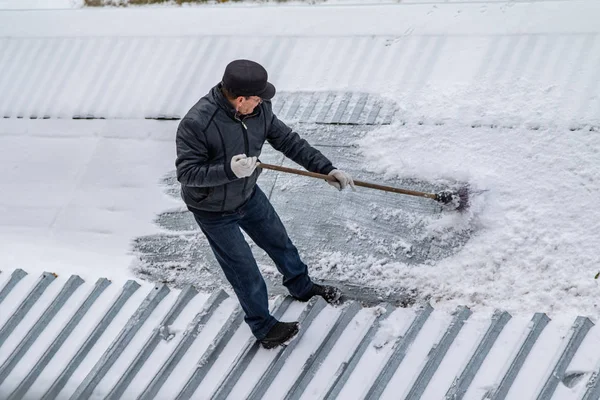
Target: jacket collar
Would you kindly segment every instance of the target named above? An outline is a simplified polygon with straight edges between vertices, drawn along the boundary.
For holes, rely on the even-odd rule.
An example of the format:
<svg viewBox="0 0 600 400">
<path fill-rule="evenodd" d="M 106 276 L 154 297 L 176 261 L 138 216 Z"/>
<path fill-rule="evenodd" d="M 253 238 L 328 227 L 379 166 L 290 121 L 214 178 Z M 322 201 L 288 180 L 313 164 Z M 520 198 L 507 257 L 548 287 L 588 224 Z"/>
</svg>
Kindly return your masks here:
<svg viewBox="0 0 600 400">
<path fill-rule="evenodd" d="M 256 116 L 260 111 L 260 106 L 258 106 L 252 114 L 246 115 L 239 115 L 235 109 L 223 93 L 221 89 L 221 82 L 211 89 L 210 93 L 217 105 L 224 110 L 229 117 L 235 120 L 239 121 L 246 118 Z"/>
<path fill-rule="evenodd" d="M 210 93 L 214 100 L 216 104 L 226 112 L 232 119 L 235 118 L 236 112 L 232 105 L 224 95 L 221 89 L 221 82 L 211 89 Z"/>
</svg>

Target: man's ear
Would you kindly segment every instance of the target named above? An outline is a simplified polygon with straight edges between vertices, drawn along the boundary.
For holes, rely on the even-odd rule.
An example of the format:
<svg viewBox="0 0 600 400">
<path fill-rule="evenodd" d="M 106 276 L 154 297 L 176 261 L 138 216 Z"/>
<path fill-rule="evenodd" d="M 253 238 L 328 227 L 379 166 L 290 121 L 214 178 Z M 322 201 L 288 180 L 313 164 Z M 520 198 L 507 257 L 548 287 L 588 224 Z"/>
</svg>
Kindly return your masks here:
<svg viewBox="0 0 600 400">
<path fill-rule="evenodd" d="M 241 105 L 244 98 L 242 96 L 238 96 L 235 100 L 235 108 L 236 112 L 239 112 L 239 108 Z"/>
</svg>

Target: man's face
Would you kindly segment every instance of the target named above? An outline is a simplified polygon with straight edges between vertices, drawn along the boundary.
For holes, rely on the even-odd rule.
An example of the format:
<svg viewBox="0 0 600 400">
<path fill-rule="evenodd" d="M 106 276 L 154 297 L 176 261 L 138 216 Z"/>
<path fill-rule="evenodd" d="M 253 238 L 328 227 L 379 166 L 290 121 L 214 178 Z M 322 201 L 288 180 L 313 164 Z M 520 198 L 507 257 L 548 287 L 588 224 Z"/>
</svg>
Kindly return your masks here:
<svg viewBox="0 0 600 400">
<path fill-rule="evenodd" d="M 238 96 L 235 102 L 237 112 L 242 115 L 246 115 L 251 114 L 254 110 L 262 101 L 261 97 L 255 96 L 250 96 L 248 97 Z"/>
</svg>

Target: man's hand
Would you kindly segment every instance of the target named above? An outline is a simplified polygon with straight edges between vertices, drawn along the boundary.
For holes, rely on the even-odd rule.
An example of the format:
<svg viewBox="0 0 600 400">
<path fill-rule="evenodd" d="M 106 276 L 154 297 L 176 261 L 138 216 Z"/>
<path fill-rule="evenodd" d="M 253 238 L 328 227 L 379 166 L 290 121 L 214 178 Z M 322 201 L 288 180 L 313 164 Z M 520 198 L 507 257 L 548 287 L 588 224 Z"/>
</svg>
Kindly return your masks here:
<svg viewBox="0 0 600 400">
<path fill-rule="evenodd" d="M 244 154 L 240 154 L 235 156 L 231 159 L 231 169 L 234 174 L 239 178 L 243 178 L 251 176 L 256 168 L 257 161 L 257 157 L 248 157 Z"/>
<path fill-rule="evenodd" d="M 348 185 L 355 189 L 354 182 L 351 176 L 345 172 L 337 169 L 333 169 L 328 175 L 333 176 L 337 181 L 332 181 L 328 180 L 327 183 L 335 187 L 339 190 L 342 190 L 348 187 Z"/>
</svg>

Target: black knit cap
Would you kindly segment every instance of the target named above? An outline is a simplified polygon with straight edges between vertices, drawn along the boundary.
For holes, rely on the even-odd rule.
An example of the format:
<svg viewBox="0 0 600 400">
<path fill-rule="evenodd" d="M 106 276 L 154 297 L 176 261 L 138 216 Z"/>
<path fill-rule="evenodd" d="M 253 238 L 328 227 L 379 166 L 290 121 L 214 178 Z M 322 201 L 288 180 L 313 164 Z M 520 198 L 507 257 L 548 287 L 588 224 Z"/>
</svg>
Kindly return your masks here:
<svg viewBox="0 0 600 400">
<path fill-rule="evenodd" d="M 266 69 L 259 64 L 250 60 L 240 59 L 230 62 L 226 68 L 223 77 L 222 82 L 226 89 L 236 96 L 258 96 L 264 99 L 269 100 L 273 98 L 276 92 L 275 86 L 268 82 L 268 75 Z"/>
</svg>

